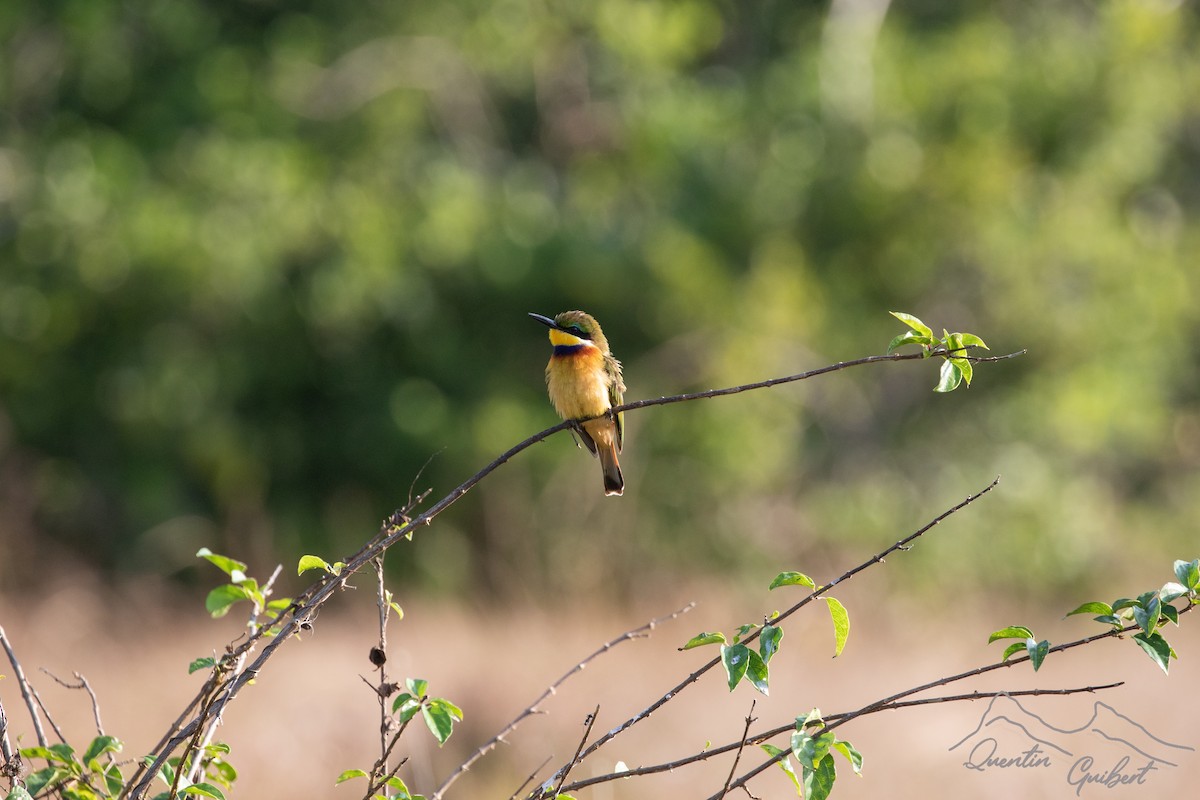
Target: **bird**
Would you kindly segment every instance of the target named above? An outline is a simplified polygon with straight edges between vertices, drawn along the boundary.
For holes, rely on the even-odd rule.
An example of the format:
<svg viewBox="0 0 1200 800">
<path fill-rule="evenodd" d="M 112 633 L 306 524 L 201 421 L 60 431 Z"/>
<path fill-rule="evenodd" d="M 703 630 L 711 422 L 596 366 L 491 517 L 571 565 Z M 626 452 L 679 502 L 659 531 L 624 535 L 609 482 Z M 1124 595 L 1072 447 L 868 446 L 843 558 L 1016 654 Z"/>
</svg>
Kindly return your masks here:
<svg viewBox="0 0 1200 800">
<path fill-rule="evenodd" d="M 620 363 L 611 354 L 607 340 L 595 318 L 581 310 L 563 312 L 552 318 L 534 313 L 528 315 L 550 328 L 548 337 L 554 348 L 545 372 L 549 397 L 557 413 L 565 420 L 579 420 L 576 430 L 587 449 L 600 460 L 605 496 L 623 495 L 624 481 L 617 455 L 623 447 L 623 414 L 610 415 L 611 408 L 621 405 L 624 389 Z"/>
</svg>

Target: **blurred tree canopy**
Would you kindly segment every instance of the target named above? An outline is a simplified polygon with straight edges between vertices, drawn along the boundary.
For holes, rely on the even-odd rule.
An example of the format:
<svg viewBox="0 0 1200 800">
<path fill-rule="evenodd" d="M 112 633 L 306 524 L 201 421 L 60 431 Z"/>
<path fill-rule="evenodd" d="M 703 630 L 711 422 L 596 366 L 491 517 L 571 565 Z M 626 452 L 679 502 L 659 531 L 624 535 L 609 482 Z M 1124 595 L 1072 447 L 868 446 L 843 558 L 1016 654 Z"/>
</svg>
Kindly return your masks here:
<svg viewBox="0 0 1200 800">
<path fill-rule="evenodd" d="M 957 558 L 964 581 L 1082 580 L 1089 569 L 1136 570 L 1124 557 L 1140 547 L 1190 559 L 1200 510 L 1200 269 L 1200 17 L 1194 5 L 1164 0 L 1047 3 L 836 0 L 830 4 L 701 0 L 516 0 L 446 2 L 7 0 L 0 9 L 0 566 L 10 581 L 37 557 L 74 551 L 115 571 L 181 570 L 201 543 L 237 556 L 289 563 L 304 550 L 336 558 L 418 488 L 443 494 L 511 444 L 557 421 L 544 395 L 545 331 L 524 315 L 582 308 L 597 315 L 626 371 L 629 399 L 763 379 L 880 351 L 898 329 L 887 310 L 911 311 L 935 326 L 977 332 L 999 353 L 1029 347 L 1029 356 L 980 370 L 970 392 L 933 396 L 933 367 L 887 364 L 780 389 L 628 415 L 625 498 L 604 500 L 595 464 L 560 435 L 508 464 L 397 558 L 407 575 L 431 588 L 529 593 L 614 590 L 685 568 L 821 564 L 842 545 L 871 552 L 1002 473 L 1003 486 L 943 549 L 913 562 L 931 575 Z"/>
</svg>

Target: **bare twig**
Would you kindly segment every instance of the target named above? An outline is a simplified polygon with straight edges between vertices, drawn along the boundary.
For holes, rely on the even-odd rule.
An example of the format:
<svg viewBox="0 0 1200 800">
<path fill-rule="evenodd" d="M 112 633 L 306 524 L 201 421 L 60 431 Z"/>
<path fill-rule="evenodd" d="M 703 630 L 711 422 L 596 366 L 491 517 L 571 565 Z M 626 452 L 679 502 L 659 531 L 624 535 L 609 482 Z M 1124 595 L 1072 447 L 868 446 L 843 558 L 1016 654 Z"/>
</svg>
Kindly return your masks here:
<svg viewBox="0 0 1200 800">
<path fill-rule="evenodd" d="M 0 645 L 5 651 L 11 664 L 27 708 L 30 714 L 38 744 L 44 747 L 48 744 L 37 709 L 37 704 L 35 700 L 35 694 L 27 679 L 12 647 L 2 627 L 0 627 Z"/>
<path fill-rule="evenodd" d="M 756 720 L 753 716 L 754 709 L 757 701 L 755 697 L 752 701 L 750 709 L 746 716 L 744 729 L 732 764 L 728 775 L 725 781 L 723 788 L 719 794 L 719 798 L 723 798 L 728 791 L 741 756 L 747 742 L 750 727 Z"/>
<path fill-rule="evenodd" d="M 516 800 L 520 795 L 526 786 L 535 780 L 537 774 L 552 760 L 553 755 L 546 757 L 525 779 L 515 791 L 510 795 L 509 800 Z"/>
<path fill-rule="evenodd" d="M 97 731 L 100 736 L 104 735 L 103 725 L 101 719 L 98 699 L 89 682 L 77 671 L 72 673 L 79 683 L 74 684 L 68 683 L 54 674 L 44 667 L 40 670 L 65 688 L 75 690 L 82 689 L 86 691 L 90 698 L 92 708 Z"/>
<path fill-rule="evenodd" d="M 558 688 L 574 675 L 584 669 L 594 660 L 624 642 L 637 638 L 646 638 L 661 624 L 671 621 L 692 610 L 696 606 L 693 602 L 669 614 L 655 618 L 641 626 L 625 632 L 606 643 L 572 667 L 550 686 L 531 704 L 520 713 L 499 732 L 481 746 L 464 762 L 450 774 L 430 797 L 430 800 L 439 800 L 456 780 L 467 771 L 483 756 L 504 741 L 504 737 L 512 732 L 528 717 L 541 713 L 539 708 L 540 704 L 557 692 Z"/>
<path fill-rule="evenodd" d="M 560 795 L 562 786 L 570 772 L 580 761 L 580 754 L 592 730 L 599 713 L 600 707 L 598 704 L 592 713 L 585 718 L 585 729 L 572 758 L 559 773 L 552 780 L 557 779 L 555 788 L 550 797 L 556 797 Z"/>
</svg>

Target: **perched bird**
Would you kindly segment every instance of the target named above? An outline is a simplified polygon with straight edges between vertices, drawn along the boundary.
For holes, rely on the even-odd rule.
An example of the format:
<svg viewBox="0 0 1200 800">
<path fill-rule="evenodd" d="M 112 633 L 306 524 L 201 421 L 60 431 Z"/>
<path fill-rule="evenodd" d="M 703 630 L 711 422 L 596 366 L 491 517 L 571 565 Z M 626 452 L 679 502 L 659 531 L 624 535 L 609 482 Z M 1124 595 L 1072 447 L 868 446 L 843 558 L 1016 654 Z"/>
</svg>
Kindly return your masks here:
<svg viewBox="0 0 1200 800">
<path fill-rule="evenodd" d="M 549 327 L 549 338 L 554 348 L 546 370 L 546 378 L 550 400 L 561 417 L 566 420 L 583 420 L 577 429 L 583 442 L 592 454 L 601 460 L 605 495 L 622 495 L 624 482 L 617 457 L 623 445 L 623 414 L 607 415 L 609 409 L 621 404 L 625 386 L 622 380 L 620 363 L 612 356 L 606 339 L 597 321 L 587 313 L 580 311 L 565 311 L 552 319 L 532 312 L 528 315 Z"/>
</svg>

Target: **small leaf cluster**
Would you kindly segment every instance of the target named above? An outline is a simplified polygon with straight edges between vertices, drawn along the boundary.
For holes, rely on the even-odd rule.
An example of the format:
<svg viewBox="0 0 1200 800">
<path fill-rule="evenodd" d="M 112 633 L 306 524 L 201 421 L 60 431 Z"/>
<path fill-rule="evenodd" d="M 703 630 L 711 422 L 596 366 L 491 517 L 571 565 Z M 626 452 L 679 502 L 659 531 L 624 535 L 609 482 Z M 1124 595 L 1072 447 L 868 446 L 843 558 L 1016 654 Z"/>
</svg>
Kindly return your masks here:
<svg viewBox="0 0 1200 800">
<path fill-rule="evenodd" d="M 988 349 L 983 340 L 976 334 L 944 331 L 941 338 L 935 337 L 931 328 L 913 315 L 902 312 L 888 312 L 907 326 L 909 330 L 895 337 L 890 343 L 887 350 L 888 354 L 905 345 L 914 344 L 921 346 L 923 357 L 941 356 L 945 359 L 940 370 L 939 380 L 934 391 L 943 393 L 955 390 L 964 382 L 969 386 L 973 376 L 973 365 L 965 355 L 967 349 L 974 347 Z"/>
<path fill-rule="evenodd" d="M 1171 603 L 1182 598 L 1190 605 L 1196 603 L 1200 592 L 1200 558 L 1190 561 L 1176 560 L 1173 566 L 1177 581 L 1168 581 L 1160 589 L 1146 591 L 1134 598 L 1120 598 L 1110 603 L 1091 601 L 1082 604 L 1065 615 L 1095 614 L 1094 620 L 1120 632 L 1132 624 L 1141 629 L 1130 638 L 1166 673 L 1169 669 L 1169 660 L 1179 657 L 1160 632 L 1168 623 L 1178 626 L 1180 610 Z M 1052 647 L 1047 640 L 1038 641 L 1031 630 L 1024 626 L 1010 626 L 991 633 L 988 642 L 1006 639 L 1021 639 L 1007 647 L 1003 655 L 1004 662 L 1020 651 L 1027 652 L 1034 670 L 1038 670 Z"/>
<path fill-rule="evenodd" d="M 790 753 L 768 743 L 759 744 L 761 748 L 773 757 L 783 756 L 778 763 L 796 787 L 797 795 L 808 800 L 825 800 L 831 793 L 836 777 L 836 765 L 833 752 L 840 753 L 850 764 L 855 773 L 861 777 L 863 757 L 851 743 L 837 738 L 833 732 L 825 730 L 819 710 L 814 709 L 806 716 L 796 718 L 796 730 L 792 735 Z M 795 756 L 801 768 L 801 775 L 797 775 L 790 759 L 791 755 Z M 809 729 L 816 729 L 815 736 Z"/>
<path fill-rule="evenodd" d="M 159 777 L 169 786 L 174 786 L 178 778 L 178 796 L 185 797 L 190 796 L 212 798 L 216 800 L 225 800 L 225 794 L 219 786 L 229 789 L 237 778 L 237 772 L 223 757 L 230 752 L 229 746 L 223 743 L 213 743 L 203 747 L 203 780 L 193 783 L 188 778 L 189 762 L 185 761 L 181 768 L 179 758 L 170 758 L 159 771 Z M 151 800 L 170 800 L 172 794 L 168 791 L 154 796 Z M 149 766 L 155 759 L 151 756 L 147 756 L 142 760 Z M 180 768 L 184 772 L 177 777 L 176 773 Z"/>
<path fill-rule="evenodd" d="M 43 793 L 55 793 L 66 800 L 101 800 L 119 797 L 126 788 L 126 781 L 112 755 L 121 751 L 124 744 L 113 736 L 102 735 L 93 739 L 84 753 L 77 757 L 75 749 L 66 743 L 20 749 L 20 756 L 25 759 L 41 759 L 47 761 L 47 766 L 30 774 L 22 786 L 17 785 L 4 800 L 29 800 Z M 173 796 L 214 798 L 224 800 L 225 795 L 221 788 L 229 789 L 237 778 L 237 771 L 222 758 L 230 751 L 224 743 L 214 743 L 204 747 L 204 780 L 192 782 L 183 774 L 176 781 L 179 759 L 172 759 L 159 770 L 159 777 L 169 786 L 178 786 L 177 795 L 168 790 L 153 796 L 152 800 L 167 800 Z M 154 759 L 148 756 L 143 760 L 149 765 Z"/>
<path fill-rule="evenodd" d="M 396 776 L 392 776 L 383 781 L 381 787 L 388 787 L 391 791 L 388 795 L 376 793 L 372 796 L 372 800 L 426 800 L 425 796 L 420 794 L 412 794 L 403 780 Z M 357 778 L 370 778 L 369 772 L 359 769 L 345 770 L 337 779 L 335 785 Z"/>
<path fill-rule="evenodd" d="M 272 636 L 279 631 L 274 624 L 292 604 L 292 598 L 267 599 L 269 592 L 264 591 L 259 582 L 246 574 L 247 564 L 228 557 L 216 554 L 204 546 L 196 555 L 207 560 L 230 577 L 230 582 L 216 587 L 210 591 L 205 600 L 205 606 L 214 619 L 226 616 L 234 604 L 245 600 L 253 604 L 258 624 L 268 626 Z"/>
<path fill-rule="evenodd" d="M 1023 651 L 1028 654 L 1035 673 L 1039 669 L 1050 650 L 1050 644 L 1048 640 L 1038 641 L 1032 630 L 1024 626 L 1009 626 L 993 632 L 989 637 L 988 643 L 1006 639 L 1017 639 L 1021 640 L 1008 646 L 1003 653 L 1002 661 L 1007 661 L 1012 656 Z"/>
<path fill-rule="evenodd" d="M 428 698 L 426 694 L 428 683 L 425 679 L 406 679 L 407 691 L 399 695 L 393 702 L 393 712 L 398 714 L 401 724 L 407 723 L 419 711 L 429 729 L 440 745 L 444 744 L 453 733 L 454 722 L 463 720 L 463 713 L 461 709 L 445 698 Z"/>
<path fill-rule="evenodd" d="M 463 719 L 463 710 L 445 698 L 431 698 L 427 696 L 428 682 L 423 679 L 408 678 L 405 683 L 407 690 L 396 697 L 392 706 L 393 713 L 397 714 L 401 730 L 396 734 L 397 738 L 407 725 L 419 712 L 441 747 L 453 733 L 454 723 Z M 424 795 L 412 794 L 400 778 L 392 776 L 380 783 L 380 788 L 386 787 L 392 790 L 389 795 L 375 794 L 371 797 L 386 800 L 425 800 Z M 348 769 L 338 776 L 335 785 L 356 778 L 377 779 L 370 773 L 361 769 Z"/>
<path fill-rule="evenodd" d="M 1179 657 L 1160 632 L 1168 623 L 1178 626 L 1180 610 L 1171 603 L 1182 598 L 1190 605 L 1196 603 L 1200 589 L 1200 558 L 1190 561 L 1176 560 L 1173 566 L 1177 581 L 1168 581 L 1160 589 L 1145 591 L 1135 598 L 1119 598 L 1110 603 L 1094 601 L 1083 604 L 1066 615 L 1095 614 L 1094 621 L 1111 626 L 1115 630 L 1120 630 L 1132 623 L 1141 629 L 1130 638 L 1166 673 L 1171 659 Z"/>
<path fill-rule="evenodd" d="M 65 743 L 24 748 L 19 751 L 21 758 L 30 760 L 37 759 L 47 761 L 47 766 L 28 775 L 23 788 L 18 785 L 6 796 L 6 800 L 24 800 L 35 796 L 44 791 L 55 791 L 68 800 L 94 800 L 118 796 L 125 785 L 125 780 L 111 757 L 101 758 L 121 751 L 123 743 L 111 736 L 102 736 L 94 738 L 82 756 L 78 756 L 73 747 Z"/>
<path fill-rule="evenodd" d="M 703 632 L 693 637 L 678 649 L 682 651 L 713 644 L 720 644 L 720 659 L 727 676 L 727 684 L 731 693 L 743 679 L 764 695 L 769 695 L 769 663 L 779 650 L 784 631 L 772 622 L 779 616 L 776 611 L 760 626 L 750 623 L 741 625 L 730 640 L 723 632 Z M 833 621 L 835 636 L 835 657 L 841 653 L 849 633 L 848 611 L 836 598 L 824 597 Z M 778 574 L 770 585 L 769 590 L 788 585 L 800 585 L 816 589 L 816 583 L 804 573 L 788 571 Z M 751 649 L 743 640 L 754 638 L 758 637 L 758 651 Z"/>
</svg>

